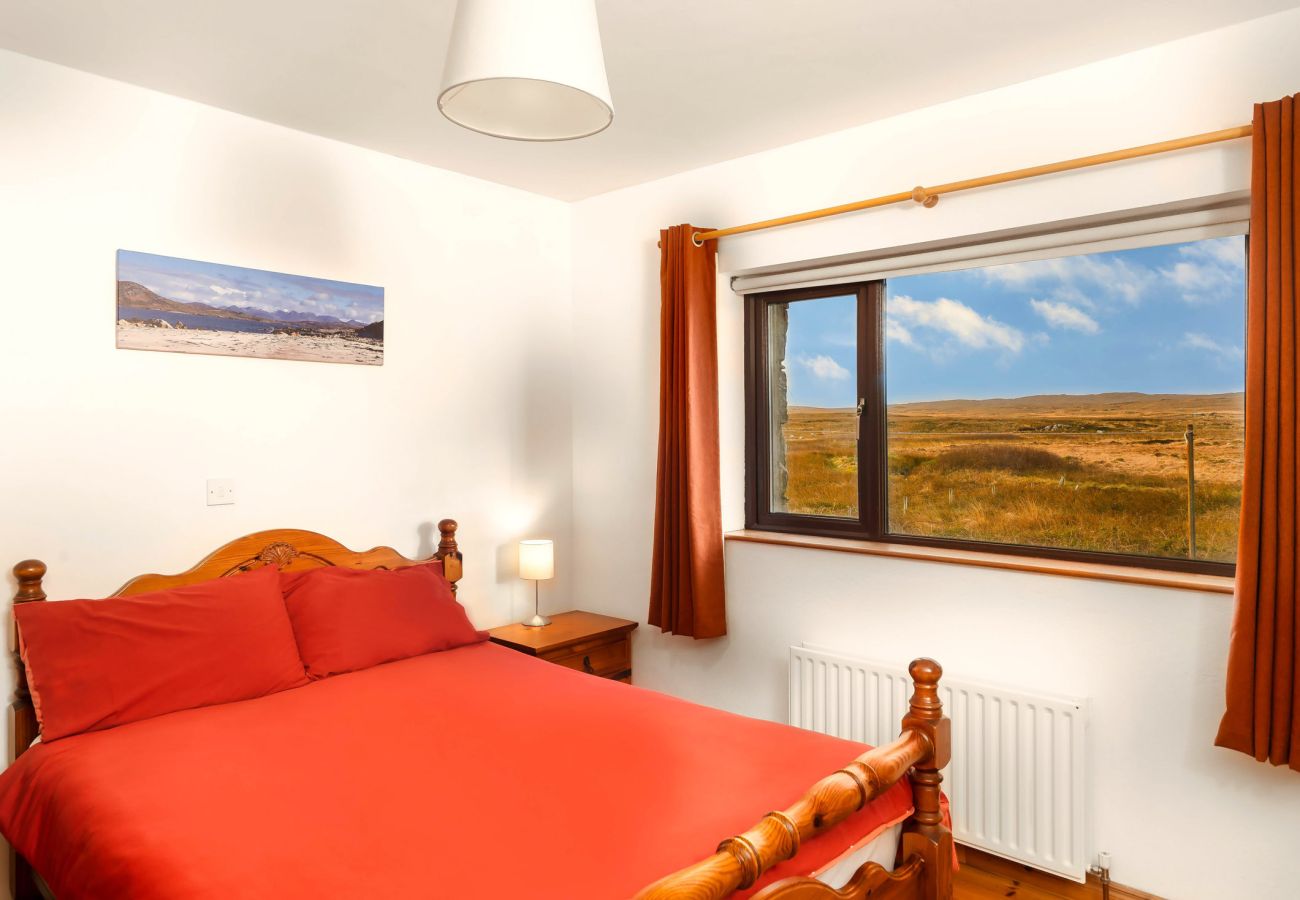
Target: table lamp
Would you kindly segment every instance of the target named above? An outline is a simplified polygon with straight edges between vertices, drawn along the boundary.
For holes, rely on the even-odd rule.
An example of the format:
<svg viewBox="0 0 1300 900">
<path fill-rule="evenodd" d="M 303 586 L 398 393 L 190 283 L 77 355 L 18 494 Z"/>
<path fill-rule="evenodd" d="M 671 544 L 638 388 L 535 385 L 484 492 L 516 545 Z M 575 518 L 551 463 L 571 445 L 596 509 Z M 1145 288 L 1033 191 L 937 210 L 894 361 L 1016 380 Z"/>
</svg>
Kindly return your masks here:
<svg viewBox="0 0 1300 900">
<path fill-rule="evenodd" d="M 520 541 L 519 546 L 519 576 L 523 579 L 535 581 L 535 615 L 523 624 L 532 627 L 542 627 L 550 624 L 550 620 L 540 614 L 539 595 L 539 581 L 554 577 L 554 564 L 553 541 L 542 539 Z"/>
</svg>

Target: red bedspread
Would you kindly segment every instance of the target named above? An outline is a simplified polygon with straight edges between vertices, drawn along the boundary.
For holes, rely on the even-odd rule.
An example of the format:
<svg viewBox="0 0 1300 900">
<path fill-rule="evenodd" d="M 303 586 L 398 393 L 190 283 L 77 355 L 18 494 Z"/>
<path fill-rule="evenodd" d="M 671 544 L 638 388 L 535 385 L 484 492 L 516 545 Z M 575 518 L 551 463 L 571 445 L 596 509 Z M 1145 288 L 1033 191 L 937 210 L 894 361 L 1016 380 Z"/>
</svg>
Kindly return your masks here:
<svg viewBox="0 0 1300 900">
<path fill-rule="evenodd" d="M 514 898 L 573 900 L 625 898 L 655 879 L 712 853 L 719 841 L 795 800 L 814 782 L 864 751 L 861 745 L 704 708 L 671 697 L 577 673 L 487 643 L 383 665 L 262 698 L 178 713 L 33 747 L 0 777 L 0 831 L 33 863 L 61 900 L 177 900 L 181 898 Z M 864 837 L 905 816 L 911 803 L 902 783 L 841 825 L 809 843 L 770 877 L 814 872 Z"/>
</svg>

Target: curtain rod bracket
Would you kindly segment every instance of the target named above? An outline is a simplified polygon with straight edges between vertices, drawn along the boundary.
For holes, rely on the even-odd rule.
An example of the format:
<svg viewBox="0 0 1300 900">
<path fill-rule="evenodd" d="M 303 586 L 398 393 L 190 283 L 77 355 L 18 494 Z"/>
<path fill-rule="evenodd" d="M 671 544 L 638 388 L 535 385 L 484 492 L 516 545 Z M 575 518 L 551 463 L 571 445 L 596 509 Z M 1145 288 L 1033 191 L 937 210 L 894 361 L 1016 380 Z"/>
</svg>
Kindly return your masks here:
<svg viewBox="0 0 1300 900">
<path fill-rule="evenodd" d="M 940 195 L 928 192 L 923 186 L 918 185 L 912 190 L 911 199 L 927 208 L 933 208 L 937 203 Z"/>
</svg>

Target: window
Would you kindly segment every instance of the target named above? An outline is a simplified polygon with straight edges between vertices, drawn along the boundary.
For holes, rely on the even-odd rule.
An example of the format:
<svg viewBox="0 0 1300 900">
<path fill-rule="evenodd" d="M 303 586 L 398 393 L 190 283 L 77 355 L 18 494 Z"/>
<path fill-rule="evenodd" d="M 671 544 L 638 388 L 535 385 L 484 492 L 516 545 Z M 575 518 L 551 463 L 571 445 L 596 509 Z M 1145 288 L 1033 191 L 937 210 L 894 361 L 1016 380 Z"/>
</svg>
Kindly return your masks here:
<svg viewBox="0 0 1300 900">
<path fill-rule="evenodd" d="M 748 295 L 746 299 L 747 369 L 747 525 L 753 528 L 1228 573 L 1235 559 L 1244 437 L 1245 238 L 1228 237 L 891 278 L 862 283 Z"/>
</svg>

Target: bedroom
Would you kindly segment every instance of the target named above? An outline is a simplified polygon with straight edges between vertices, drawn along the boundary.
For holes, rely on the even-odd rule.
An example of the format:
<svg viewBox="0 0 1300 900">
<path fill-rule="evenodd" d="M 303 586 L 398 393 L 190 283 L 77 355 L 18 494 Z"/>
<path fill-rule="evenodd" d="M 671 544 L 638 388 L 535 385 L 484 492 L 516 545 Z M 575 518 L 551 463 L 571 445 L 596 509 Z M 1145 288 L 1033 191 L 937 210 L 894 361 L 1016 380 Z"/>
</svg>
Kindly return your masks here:
<svg viewBox="0 0 1300 900">
<path fill-rule="evenodd" d="M 745 506 L 758 485 L 749 430 L 746 299 L 818 280 L 816 266 L 854 265 L 853 283 L 935 277 L 898 268 L 901 254 L 967 252 L 965 262 L 1006 260 L 1006 242 L 1066 234 L 1058 246 L 1081 247 L 1080 232 L 1163 219 L 1169 230 L 1210 227 L 1195 240 L 1239 239 L 1253 197 L 1251 137 L 945 195 L 931 208 L 909 201 L 710 241 L 717 253 L 718 525 L 724 533 L 726 636 L 702 639 L 660 633 L 649 621 L 660 427 L 660 231 L 676 224 L 718 229 L 971 178 L 1252 124 L 1253 107 L 1300 91 L 1300 10 L 1287 3 L 899 4 L 817 3 L 793 17 L 782 3 L 595 4 L 614 121 L 598 135 L 555 143 L 510 142 L 460 128 L 437 109 L 456 3 L 357 3 L 97 4 L 4 0 L 0 22 L 0 229 L 10 321 L 1 365 L 9 423 L 0 451 L 6 518 L 0 529 L 5 566 L 39 558 L 49 599 L 102 598 L 141 572 L 181 573 L 225 543 L 264 529 L 309 528 L 357 550 L 386 544 L 412 560 L 437 552 L 440 519 L 453 517 L 464 568 L 457 597 L 478 629 L 504 628 L 542 613 L 583 610 L 640 623 L 628 636 L 633 685 L 757 720 L 790 723 L 791 647 L 813 647 L 899 669 L 918 656 L 942 662 L 945 681 L 1086 701 L 1083 870 L 1108 853 L 1113 881 L 1161 897 L 1293 897 L 1299 880 L 1300 785 L 1293 772 L 1214 745 L 1223 714 L 1235 598 L 1220 560 L 1205 572 L 840 537 L 893 552 L 828 552 L 835 539 L 756 527 Z M 159 326 L 116 326 L 120 251 L 383 288 L 382 366 L 118 348 L 119 327 L 158 340 Z M 1022 360 L 1136 322 L 1173 346 L 1196 334 L 1226 349 L 1189 356 L 1237 378 L 1117 385 L 1102 379 L 1001 390 L 1020 372 L 994 338 L 944 383 L 886 394 L 885 403 L 1130 391 L 1216 395 L 1245 391 L 1244 292 L 1234 334 L 1195 303 L 1175 326 L 1085 310 L 1097 327 L 1052 328 L 1027 302 L 1067 303 L 1064 294 L 1022 295 L 1023 321 L 966 298 L 971 310 L 1023 335 Z M 949 451 L 923 444 L 907 515 L 933 529 L 921 496 L 962 503 L 963 484 L 928 458 Z M 1140 448 L 1162 463 L 1172 493 L 1187 475 L 1181 408 Z M 871 375 L 854 348 L 790 345 L 789 359 L 827 357 L 850 375 L 822 379 L 841 394 Z M 521 579 L 519 540 L 553 539 L 553 578 Z M 886 344 L 889 387 L 928 360 L 897 340 Z M 1034 447 L 1068 459 L 1106 439 L 1041 433 Z M 520 858 L 552 856 L 545 832 L 518 831 L 502 817 Z M 1097 479 L 1051 461 L 1050 485 L 1081 496 Z M 918 342 L 937 333 L 916 304 L 896 321 Z M 1226 467 L 1209 433 L 1197 447 L 1198 478 Z M 790 406 L 852 408 L 852 401 L 791 393 Z M 889 488 L 860 465 L 849 485 L 866 496 Z M 980 495 L 985 510 L 1012 491 L 1004 480 Z M 1075 577 L 1092 565 L 1121 569 L 1110 578 Z M 995 410 L 970 431 L 1002 433 Z M 1175 503 L 1168 528 L 1180 539 L 1185 507 Z M 953 394 L 985 371 L 1000 379 Z M 209 506 L 208 481 L 232 494 Z M 888 511 L 901 515 L 902 491 L 889 491 Z M 721 832 L 689 858 L 712 854 Z M 757 810 L 786 808 L 799 792 Z"/>
</svg>

